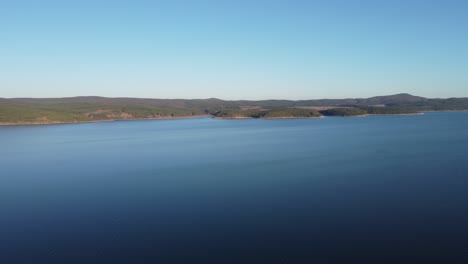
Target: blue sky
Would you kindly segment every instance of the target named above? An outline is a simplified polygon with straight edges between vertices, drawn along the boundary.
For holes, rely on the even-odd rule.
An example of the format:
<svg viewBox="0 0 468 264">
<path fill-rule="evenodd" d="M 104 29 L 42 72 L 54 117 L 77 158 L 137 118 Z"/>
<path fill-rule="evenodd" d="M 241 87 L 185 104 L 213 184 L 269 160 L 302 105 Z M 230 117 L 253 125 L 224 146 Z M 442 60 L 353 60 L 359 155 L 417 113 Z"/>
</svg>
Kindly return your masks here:
<svg viewBox="0 0 468 264">
<path fill-rule="evenodd" d="M 40 1 L 0 0 L 0 97 L 57 97 L 87 95 L 119 97 L 185 98 L 266 99 L 276 98 L 295 99 L 365 97 L 404 92 L 430 97 L 468 97 L 468 1 L 441 0 L 437 1 L 408 0 L 314 1 L 285 0 L 187 1 L 141 1 L 96 1 Z"/>
</svg>

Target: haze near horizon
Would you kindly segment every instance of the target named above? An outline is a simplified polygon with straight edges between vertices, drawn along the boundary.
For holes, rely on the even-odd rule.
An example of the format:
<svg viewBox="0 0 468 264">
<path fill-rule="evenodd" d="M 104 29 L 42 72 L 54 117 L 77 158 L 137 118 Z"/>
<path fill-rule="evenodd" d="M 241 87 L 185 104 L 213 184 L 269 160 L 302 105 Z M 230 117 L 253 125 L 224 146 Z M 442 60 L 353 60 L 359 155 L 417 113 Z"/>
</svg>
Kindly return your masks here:
<svg viewBox="0 0 468 264">
<path fill-rule="evenodd" d="M 382 95 L 405 93 L 432 98 L 468 97 L 468 40 L 467 23 L 468 2 L 454 0 L 446 1 L 254 1 L 81 1 L 72 2 L 50 1 L 12 1 L 0 4 L 0 21 L 2 31 L 0 45 L 0 97 L 60 97 L 87 96 L 191 99 L 195 98 L 248 99 L 253 100 L 272 99 L 363 98 Z"/>
</svg>

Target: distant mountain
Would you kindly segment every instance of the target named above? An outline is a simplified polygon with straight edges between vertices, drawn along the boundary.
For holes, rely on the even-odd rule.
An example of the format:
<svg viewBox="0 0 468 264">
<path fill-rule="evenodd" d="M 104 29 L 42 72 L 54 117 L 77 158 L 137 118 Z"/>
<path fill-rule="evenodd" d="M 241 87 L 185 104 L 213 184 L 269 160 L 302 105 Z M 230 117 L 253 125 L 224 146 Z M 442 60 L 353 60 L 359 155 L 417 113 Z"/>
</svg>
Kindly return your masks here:
<svg viewBox="0 0 468 264">
<path fill-rule="evenodd" d="M 422 102 L 428 100 L 424 97 L 414 96 L 406 93 L 402 93 L 400 94 L 384 96 L 377 96 L 362 100 L 364 101 L 360 104 L 371 105 L 383 105 L 394 104 L 405 103 Z"/>
<path fill-rule="evenodd" d="M 338 115 L 391 114 L 414 113 L 423 111 L 468 110 L 468 98 L 430 99 L 404 93 L 399 94 L 366 98 L 304 100 L 262 100 L 258 101 L 242 100 L 223 100 L 214 98 L 206 99 L 159 99 L 137 98 L 110 98 L 94 96 L 86 96 L 63 98 L 14 98 L 10 99 L 0 98 L 0 124 L 31 124 L 96 121 L 107 120 L 146 119 L 189 117 L 204 115 L 210 115 L 220 117 L 266 117 L 271 118 L 302 117 L 316 117 L 320 115 Z"/>
</svg>

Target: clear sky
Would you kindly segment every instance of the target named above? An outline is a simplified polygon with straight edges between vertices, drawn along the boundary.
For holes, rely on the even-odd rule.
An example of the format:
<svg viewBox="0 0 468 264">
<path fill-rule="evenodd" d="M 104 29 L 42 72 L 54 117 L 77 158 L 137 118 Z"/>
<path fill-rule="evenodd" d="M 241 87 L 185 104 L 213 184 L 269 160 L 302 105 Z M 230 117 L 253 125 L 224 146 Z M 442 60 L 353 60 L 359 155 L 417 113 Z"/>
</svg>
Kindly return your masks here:
<svg viewBox="0 0 468 264">
<path fill-rule="evenodd" d="M 112 0 L 40 1 L 0 0 L 0 97 L 57 97 L 87 95 L 119 97 L 185 98 L 260 99 L 280 98 L 293 99 L 364 97 L 404 92 L 429 97 L 468 97 L 468 1 L 442 0 L 316 0 L 248 0 L 156 1 L 130 0 L 126 1 Z"/>
</svg>

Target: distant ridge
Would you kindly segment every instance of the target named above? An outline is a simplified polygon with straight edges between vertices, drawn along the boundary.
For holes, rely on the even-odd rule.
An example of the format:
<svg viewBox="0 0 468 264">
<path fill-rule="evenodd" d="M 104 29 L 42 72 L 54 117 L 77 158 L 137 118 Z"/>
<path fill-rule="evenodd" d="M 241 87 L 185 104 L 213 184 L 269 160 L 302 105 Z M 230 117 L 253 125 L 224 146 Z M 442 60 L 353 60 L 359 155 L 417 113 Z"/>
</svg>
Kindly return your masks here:
<svg viewBox="0 0 468 264">
<path fill-rule="evenodd" d="M 417 102 L 426 101 L 427 99 L 423 97 L 416 96 L 406 93 L 402 93 L 398 94 L 385 96 L 378 96 L 365 99 L 368 104 L 378 103 L 379 104 L 391 104 L 402 103 Z"/>
<path fill-rule="evenodd" d="M 76 101 L 83 102 L 89 101 L 92 102 L 97 102 L 113 100 L 146 100 L 169 101 L 204 101 L 223 102 L 227 101 L 234 102 L 260 102 L 271 101 L 300 102 L 323 101 L 357 101 L 361 102 L 368 101 L 377 101 L 381 102 L 388 101 L 418 101 L 427 100 L 426 98 L 412 95 L 407 93 L 401 93 L 399 94 L 378 96 L 367 98 L 356 98 L 334 99 L 326 99 L 328 98 L 320 99 L 298 100 L 276 99 L 252 100 L 225 100 L 217 98 L 195 99 L 179 99 L 175 98 L 171 99 L 149 98 L 131 97 L 114 97 L 92 96 L 85 96 L 63 97 L 39 98 L 22 97 L 14 98 L 4 98 L 0 97 L 0 101 L 9 100 L 7 101 L 26 102 L 32 102 L 36 101 L 51 102 L 61 100 L 59 101 L 66 102 Z"/>
<path fill-rule="evenodd" d="M 468 110 L 468 98 L 431 99 L 403 93 L 393 95 L 379 96 L 367 98 L 301 100 L 225 100 L 215 98 L 203 99 L 163 99 L 141 98 L 127 98 L 123 97 L 113 98 L 94 96 L 85 96 L 58 98 L 0 98 L 0 124 L 32 124 L 81 122 L 112 120 L 147 119 L 193 117 L 207 115 L 222 118 L 276 118 L 319 117 L 325 115 L 336 115 L 347 116 L 373 114 L 398 114 L 415 113 L 427 111 Z"/>
</svg>

